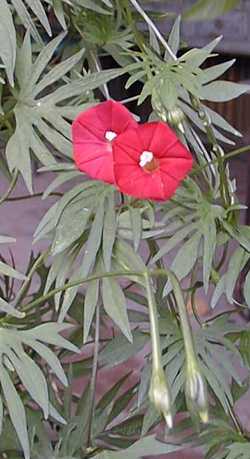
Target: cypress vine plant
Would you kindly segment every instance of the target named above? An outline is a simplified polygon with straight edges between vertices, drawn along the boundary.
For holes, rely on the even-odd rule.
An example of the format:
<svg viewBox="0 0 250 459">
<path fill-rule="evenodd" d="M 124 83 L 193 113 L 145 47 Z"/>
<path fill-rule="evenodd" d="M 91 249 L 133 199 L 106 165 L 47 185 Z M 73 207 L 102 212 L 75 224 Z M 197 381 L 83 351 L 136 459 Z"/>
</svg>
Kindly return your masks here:
<svg viewBox="0 0 250 459">
<path fill-rule="evenodd" d="M 235 405 L 249 389 L 250 350 L 250 334 L 248 325 L 236 318 L 250 307 L 250 275 L 246 271 L 250 256 L 250 228 L 240 222 L 240 213 L 245 207 L 240 203 L 235 182 L 230 170 L 230 158 L 249 151 L 250 147 L 233 149 L 233 138 L 241 136 L 239 132 L 217 113 L 207 106 L 207 102 L 226 102 L 246 92 L 249 87 L 220 79 L 235 60 L 210 65 L 209 61 L 220 39 L 216 39 L 202 48 L 184 49 L 180 35 L 181 17 L 176 17 L 168 37 L 164 36 L 155 25 L 156 14 L 152 15 L 136 0 L 0 0 L 0 90 L 1 174 L 9 184 L 0 199 L 11 208 L 11 200 L 36 199 L 56 199 L 37 226 L 33 242 L 46 239 L 48 248 L 35 256 L 31 253 L 28 267 L 21 273 L 16 270 L 14 260 L 7 261 L 1 254 L 0 328 L 0 452 L 3 458 L 48 459 L 118 459 L 165 455 L 170 458 L 175 450 L 184 458 L 183 449 L 200 447 L 204 458 L 229 459 L 249 459 L 249 433 L 235 410 Z M 125 80 L 125 94 L 118 107 L 136 107 L 146 101 L 150 111 L 149 122 L 161 127 L 156 138 L 167 146 L 166 128 L 175 140 L 175 144 L 194 160 L 173 193 L 160 200 L 155 198 L 156 188 L 141 187 L 139 197 L 137 182 L 128 195 L 122 192 L 125 185 L 118 137 L 114 141 L 114 184 L 82 173 L 73 158 L 72 123 L 81 114 L 87 118 L 91 107 L 103 107 L 111 98 L 114 79 L 120 87 Z M 219 15 L 237 3 L 208 0 L 198 2 L 185 15 L 201 16 L 201 9 L 220 4 Z M 36 171 L 53 174 L 54 178 L 42 193 L 33 193 Z M 144 148 L 139 167 L 149 173 L 159 166 L 152 153 Z M 197 302 L 198 292 L 203 292 L 214 311 L 208 318 L 200 317 Z M 133 136 L 149 129 L 130 113 Z M 25 183 L 28 195 L 12 197 L 16 184 L 22 178 Z M 122 370 L 114 383 L 111 377 L 114 367 L 130 366 L 126 374 Z M 5 247 L 15 242 L 10 235 L 1 235 L 0 242 Z M 106 391 L 97 391 L 97 381 L 106 378 Z M 243 287 L 240 300 L 235 296 L 239 278 Z M 130 358 L 141 355 L 139 370 Z M 220 306 L 222 297 L 229 307 L 222 312 Z M 107 131 L 106 141 L 112 140 L 113 131 Z M 180 164 L 170 163 L 174 174 Z M 97 128 L 90 120 L 87 129 Z M 132 96 L 129 87 L 136 88 Z"/>
</svg>

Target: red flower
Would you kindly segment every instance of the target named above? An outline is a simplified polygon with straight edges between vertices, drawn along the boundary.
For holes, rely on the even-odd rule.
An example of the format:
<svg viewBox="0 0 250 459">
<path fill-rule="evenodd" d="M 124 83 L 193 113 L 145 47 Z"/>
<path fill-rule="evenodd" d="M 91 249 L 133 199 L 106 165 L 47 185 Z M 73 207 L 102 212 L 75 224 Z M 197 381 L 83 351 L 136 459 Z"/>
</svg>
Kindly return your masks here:
<svg viewBox="0 0 250 459">
<path fill-rule="evenodd" d="M 113 143 L 114 171 L 115 179 L 120 191 L 141 199 L 165 200 L 171 197 L 181 182 L 192 167 L 192 157 L 189 151 L 179 140 L 173 131 L 164 122 L 152 122 L 142 125 L 138 125 L 137 129 L 129 129 L 118 137 Z"/>
<path fill-rule="evenodd" d="M 110 100 L 97 105 L 79 114 L 73 123 L 72 128 L 72 134 L 74 154 L 74 159 L 77 166 L 80 170 L 87 173 L 90 177 L 110 183 L 114 183 L 112 145 L 114 138 L 119 134 L 123 132 L 128 128 L 132 128 L 138 125 L 131 114 L 121 103 Z"/>
</svg>

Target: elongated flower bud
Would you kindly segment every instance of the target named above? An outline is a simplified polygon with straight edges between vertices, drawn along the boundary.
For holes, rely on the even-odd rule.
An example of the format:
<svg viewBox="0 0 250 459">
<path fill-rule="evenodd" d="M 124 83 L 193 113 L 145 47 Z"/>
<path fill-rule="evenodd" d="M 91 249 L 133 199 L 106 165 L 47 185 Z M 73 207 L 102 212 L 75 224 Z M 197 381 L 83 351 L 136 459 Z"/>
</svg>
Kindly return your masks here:
<svg viewBox="0 0 250 459">
<path fill-rule="evenodd" d="M 169 390 L 167 384 L 165 375 L 163 369 L 159 368 L 160 369 L 153 369 L 152 373 L 151 384 L 150 388 L 149 395 L 151 401 L 159 412 L 163 415 L 167 424 L 169 428 L 172 428 L 173 422 L 171 411 L 171 402 Z"/>
<path fill-rule="evenodd" d="M 183 112 L 179 107 L 175 107 L 174 109 L 169 111 L 168 114 L 168 122 L 174 127 L 178 128 L 180 132 L 185 133 L 183 122 L 185 120 L 185 116 Z"/>
<path fill-rule="evenodd" d="M 149 392 L 149 396 L 151 401 L 159 412 L 163 415 L 169 428 L 172 428 L 173 424 L 171 409 L 171 403 L 170 392 L 167 383 L 165 374 L 162 367 L 161 358 L 160 338 L 157 314 L 157 308 L 149 274 L 145 272 L 145 278 L 149 309 L 150 325 L 152 348 L 152 370 L 151 383 Z"/>
<path fill-rule="evenodd" d="M 207 391 L 207 387 L 201 372 L 196 362 L 189 362 L 187 365 L 186 378 L 187 376 L 186 382 L 186 386 L 185 390 L 186 394 L 186 400 L 188 407 L 190 411 L 198 414 L 200 418 L 203 423 L 208 423 L 208 414 Z"/>
</svg>

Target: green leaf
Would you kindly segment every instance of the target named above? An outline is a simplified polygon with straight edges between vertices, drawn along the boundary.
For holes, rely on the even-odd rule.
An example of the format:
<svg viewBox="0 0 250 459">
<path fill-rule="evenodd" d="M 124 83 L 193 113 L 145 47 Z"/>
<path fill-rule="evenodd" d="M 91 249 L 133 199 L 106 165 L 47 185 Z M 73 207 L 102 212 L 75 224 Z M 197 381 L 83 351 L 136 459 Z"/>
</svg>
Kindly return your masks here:
<svg viewBox="0 0 250 459">
<path fill-rule="evenodd" d="M 233 293 L 239 276 L 242 270 L 246 264 L 250 257 L 250 253 L 249 255 L 242 247 L 239 247 L 232 255 L 229 263 L 228 270 L 225 276 L 225 290 L 228 301 L 231 303 L 233 302 Z"/>
<path fill-rule="evenodd" d="M 83 320 L 84 329 L 83 334 L 84 342 L 85 344 L 88 338 L 89 332 L 95 312 L 98 300 L 99 294 L 99 286 L 100 282 L 99 280 L 96 280 L 89 282 L 87 288 L 85 296 L 84 307 L 84 322 Z"/>
<path fill-rule="evenodd" d="M 83 264 L 81 270 L 82 276 L 85 277 L 88 275 L 91 268 L 95 261 L 97 253 L 100 247 L 103 232 L 104 218 L 104 199 L 101 199 L 99 207 L 97 209 L 91 228 L 86 246 L 84 259 Z"/>
<path fill-rule="evenodd" d="M 196 223 L 192 223 L 185 226 L 185 227 L 181 229 L 175 234 L 171 237 L 169 239 L 166 243 L 164 243 L 156 255 L 152 258 L 152 263 L 155 263 L 157 261 L 169 252 L 174 248 L 190 234 L 195 230 L 197 229 Z"/>
<path fill-rule="evenodd" d="M 117 336 L 110 341 L 100 353 L 100 363 L 106 367 L 112 367 L 118 365 L 132 357 L 142 350 L 148 340 L 148 336 L 137 331 L 132 331 L 133 340 L 130 344 L 126 338 L 122 335 Z"/>
<path fill-rule="evenodd" d="M 198 0 L 192 7 L 185 11 L 183 17 L 184 19 L 197 20 L 207 20 L 216 18 L 216 17 L 226 13 L 237 6 L 239 4 L 239 0 L 220 0 L 219 2 L 216 0 Z"/>
<path fill-rule="evenodd" d="M 0 29 L 0 57 L 2 60 L 5 67 L 8 79 L 11 86 L 14 86 L 14 80 L 13 76 L 14 72 L 16 56 L 16 34 L 11 12 L 6 0 L 2 0 L 1 3 Z"/>
<path fill-rule="evenodd" d="M 3 420 L 4 410 L 2 398 L 0 396 L 0 434 L 1 436 L 3 425 Z"/>
<path fill-rule="evenodd" d="M 149 32 L 149 42 L 151 47 L 156 53 L 156 54 L 160 55 L 161 53 L 161 51 L 158 39 L 154 31 L 150 25 L 151 24 L 148 24 Z"/>
<path fill-rule="evenodd" d="M 113 257 L 119 266 L 124 270 L 124 269 L 128 271 L 137 271 L 141 273 L 145 272 L 146 268 L 146 267 L 141 257 L 135 252 L 131 246 L 124 241 L 120 240 L 116 240 L 113 255 Z M 139 278 L 137 277 L 137 281 L 139 281 Z"/>
<path fill-rule="evenodd" d="M 131 343 L 133 339 L 130 328 L 127 312 L 126 300 L 122 289 L 117 282 L 117 281 L 111 278 L 107 278 L 102 280 L 102 289 L 103 305 L 106 312 L 116 324 Z"/>
<path fill-rule="evenodd" d="M 142 234 L 142 222 L 141 213 L 140 209 L 132 207 L 129 207 L 130 220 L 131 224 L 132 231 L 134 244 L 134 249 L 137 253 L 140 243 Z"/>
<path fill-rule="evenodd" d="M 4 300 L 0 297 L 0 311 L 4 313 L 13 317 L 22 318 L 26 317 L 24 312 L 20 312 L 19 310 L 14 308 L 11 304 L 9 304 Z"/>
<path fill-rule="evenodd" d="M 47 419 L 49 414 L 49 401 L 47 383 L 46 379 L 42 372 L 35 362 L 25 353 L 19 353 L 18 358 L 12 350 L 8 350 L 7 355 L 9 359 L 16 371 L 22 383 L 34 401 L 42 408 L 44 415 L 45 419 Z"/>
<path fill-rule="evenodd" d="M 54 0 L 53 3 L 53 10 L 57 19 L 61 25 L 64 30 L 68 29 L 67 28 L 67 26 L 65 18 L 64 11 L 63 7 L 62 0 Z"/>
<path fill-rule="evenodd" d="M 1 363 L 0 368 L 0 380 L 3 393 L 5 399 L 7 404 L 11 420 L 15 429 L 24 453 L 25 459 L 30 459 L 30 453 L 29 442 L 26 424 L 26 417 L 24 407 L 20 397 L 16 390 L 14 385 L 8 373 Z"/>
<path fill-rule="evenodd" d="M 213 82 L 201 87 L 200 95 L 201 99 L 204 99 L 209 101 L 218 102 L 226 102 L 238 97 L 243 94 L 249 91 L 250 87 L 249 85 L 240 84 L 228 81 L 224 81 L 220 80 L 220 81 Z"/>
<path fill-rule="evenodd" d="M 61 62 L 55 66 L 37 83 L 32 92 L 33 97 L 35 98 L 45 89 L 50 86 L 54 83 L 58 81 L 74 67 L 81 59 L 85 51 L 86 50 L 82 50 L 80 51 L 69 58 Z"/>
<path fill-rule="evenodd" d="M 222 224 L 231 237 L 240 243 L 241 246 L 248 252 L 250 252 L 250 230 L 248 226 L 246 225 L 240 225 L 237 227 L 235 227 L 231 225 L 227 222 L 223 220 Z"/>
<path fill-rule="evenodd" d="M 198 251 L 201 239 L 201 235 L 198 231 L 189 239 L 183 243 L 176 256 L 172 264 L 170 269 L 174 272 L 178 279 L 181 280 L 185 278 L 190 272 L 194 266 L 198 256 Z M 163 292 L 165 297 L 169 292 L 171 283 L 167 282 Z"/>
<path fill-rule="evenodd" d="M 219 114 L 214 111 L 210 108 L 206 106 L 203 106 L 203 109 L 207 112 L 209 117 L 211 118 L 212 124 L 238 137 L 242 137 L 242 134 L 232 126 Z"/>
<path fill-rule="evenodd" d="M 226 459 L 248 459 L 249 455 L 249 442 L 245 442 L 239 443 L 241 442 L 236 442 L 226 448 L 231 452 L 228 453 L 230 454 L 226 456 Z"/>
<path fill-rule="evenodd" d="M 89 221 L 91 214 L 91 209 L 84 207 L 84 200 L 79 200 L 71 202 L 65 209 L 56 225 L 56 231 L 55 236 L 51 250 L 52 254 L 55 255 L 60 253 L 66 249 L 71 246 L 71 244 L 81 237 L 85 230 Z"/>
<path fill-rule="evenodd" d="M 16 12 L 19 17 L 21 22 L 27 30 L 29 30 L 31 34 L 35 41 L 42 43 L 42 40 L 40 35 L 36 27 L 35 22 L 35 21 L 31 16 L 28 9 L 24 3 L 23 0 L 11 0 L 11 2 L 16 11 Z"/>
<path fill-rule="evenodd" d="M 75 170 L 72 171 L 71 170 L 64 172 L 60 172 L 60 173 L 50 184 L 44 192 L 42 199 L 44 199 L 46 198 L 57 188 L 68 181 L 69 181 L 75 178 L 80 175 L 80 172 Z"/>
<path fill-rule="evenodd" d="M 26 278 L 27 277 L 17 271 L 13 268 L 6 264 L 1 261 L 0 262 L 0 273 L 1 273 L 7 276 L 22 280 L 25 280 Z"/>
<path fill-rule="evenodd" d="M 203 276 L 204 287 L 206 294 L 208 289 L 211 270 L 212 269 L 213 259 L 215 253 L 217 240 L 216 237 L 217 235 L 216 224 L 213 218 L 209 218 L 209 216 L 202 222 L 203 228 L 202 230 L 203 232 Z"/>
<path fill-rule="evenodd" d="M 107 208 L 105 213 L 103 231 L 103 258 L 104 264 L 106 271 L 110 271 L 112 254 L 116 236 L 117 225 L 115 209 L 115 201 L 114 192 L 112 192 L 107 198 L 106 202 Z"/>
<path fill-rule="evenodd" d="M 81 101 L 87 101 L 91 95 L 90 91 L 125 72 L 124 68 L 84 75 L 76 73 L 73 80 L 64 78 L 82 59 L 83 50 L 56 65 L 48 72 L 48 63 L 66 34 L 61 34 L 43 47 L 36 60 L 32 63 L 30 37 L 28 31 L 22 45 L 17 54 L 18 65 L 16 71 L 20 89 L 17 97 L 17 103 L 14 109 L 16 121 L 16 129 L 9 141 L 6 148 L 6 155 L 10 171 L 16 169 L 20 171 L 30 192 L 32 192 L 31 154 L 33 153 L 43 165 L 48 166 L 56 162 L 51 151 L 59 155 L 64 155 L 72 160 L 71 126 L 69 120 L 75 117 L 86 105 L 82 103 L 78 105 L 78 99 L 71 100 L 76 97 L 81 97 Z M 25 57 L 25 66 L 22 65 Z"/>
<path fill-rule="evenodd" d="M 41 23 L 48 34 L 50 37 L 52 34 L 52 33 L 49 22 L 47 17 L 43 6 L 41 1 L 40 0 L 36 0 L 36 2 L 35 2 L 32 0 L 26 0 L 26 2 L 32 11 Z"/>
<path fill-rule="evenodd" d="M 86 8 L 101 14 L 109 14 L 111 13 L 110 10 L 105 9 L 99 6 L 96 1 L 92 0 L 75 0 L 78 5 L 82 7 Z"/>
<path fill-rule="evenodd" d="M 244 285 L 244 296 L 247 304 L 250 308 L 250 271 L 249 271 L 246 277 Z"/>
<path fill-rule="evenodd" d="M 232 59 L 232 60 L 224 62 L 220 64 L 215 65 L 208 68 L 204 69 L 200 77 L 202 84 L 205 84 L 210 82 L 218 78 L 222 75 L 235 63 L 236 59 Z"/>
<path fill-rule="evenodd" d="M 146 455 L 144 454 L 156 456 L 162 454 L 167 454 L 171 453 L 180 449 L 180 447 L 172 444 L 162 443 L 160 441 L 156 440 L 154 436 L 148 436 L 142 439 L 141 439 L 133 444 L 132 446 L 125 450 L 120 452 L 111 452 L 105 451 L 97 455 L 95 459 L 142 459 L 140 458 Z"/>
<path fill-rule="evenodd" d="M 30 144 L 30 139 L 31 133 L 29 127 L 26 122 L 24 118 L 24 114 L 16 107 L 15 111 L 16 123 L 16 129 L 14 134 L 10 139 L 7 145 L 6 150 L 6 156 L 9 168 L 12 173 L 15 169 L 19 170 L 23 177 L 28 189 L 31 194 L 32 192 L 32 176 L 31 163 L 30 156 L 26 153 L 29 152 Z"/>
<path fill-rule="evenodd" d="M 57 357 L 51 350 L 50 348 L 37 341 L 33 341 L 32 343 L 32 347 L 38 355 L 40 355 L 42 359 L 47 362 L 53 372 L 64 386 L 67 386 L 67 379 L 59 359 Z"/>
<path fill-rule="evenodd" d="M 0 244 L 4 244 L 8 243 L 7 244 L 12 242 L 16 242 L 16 239 L 12 238 L 14 237 L 4 236 L 0 236 Z"/>
<path fill-rule="evenodd" d="M 179 49 L 180 43 L 180 32 L 181 16 L 178 16 L 176 19 L 169 35 L 168 42 L 168 44 L 171 49 L 175 55 L 176 55 Z"/>
<path fill-rule="evenodd" d="M 215 291 L 214 289 L 213 295 L 211 301 L 211 307 L 214 308 L 222 295 L 225 293 L 225 275 L 223 275 L 220 279 L 216 286 Z"/>
</svg>

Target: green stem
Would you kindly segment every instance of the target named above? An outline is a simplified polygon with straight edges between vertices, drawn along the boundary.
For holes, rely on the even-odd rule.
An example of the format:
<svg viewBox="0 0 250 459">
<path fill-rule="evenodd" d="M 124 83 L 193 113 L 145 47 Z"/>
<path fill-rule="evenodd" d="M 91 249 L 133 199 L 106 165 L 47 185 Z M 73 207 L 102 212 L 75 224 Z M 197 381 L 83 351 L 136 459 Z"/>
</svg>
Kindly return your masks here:
<svg viewBox="0 0 250 459">
<path fill-rule="evenodd" d="M 147 271 L 144 275 L 146 285 L 146 289 L 148 301 L 151 332 L 152 348 L 152 358 L 153 366 L 154 370 L 158 371 L 158 370 L 162 369 L 161 358 L 160 336 L 159 332 L 158 319 L 158 314 L 156 305 L 155 298 L 152 288 L 150 275 Z"/>
<path fill-rule="evenodd" d="M 171 282 L 174 292 L 179 312 L 180 319 L 182 330 L 184 341 L 185 350 L 188 357 L 189 361 L 194 361 L 195 363 L 197 359 L 196 357 L 190 323 L 183 296 L 178 279 L 172 272 L 169 272 L 169 278 Z"/>
<path fill-rule="evenodd" d="M 224 156 L 224 151 L 219 145 L 215 136 L 210 118 L 197 97 L 191 95 L 190 97 L 191 103 L 199 118 L 204 127 L 209 142 L 212 148 L 212 151 L 217 155 L 218 163 L 218 167 L 220 175 L 220 186 L 221 196 L 223 200 L 225 207 L 231 204 L 230 192 L 229 189 L 228 180 L 225 169 L 223 160 Z"/>
<path fill-rule="evenodd" d="M 98 304 L 96 309 L 95 332 L 94 351 L 93 358 L 93 362 L 91 379 L 90 384 L 90 411 L 88 427 L 87 440 L 87 446 L 89 447 L 91 446 L 92 428 L 94 416 L 95 404 L 96 383 L 97 379 L 98 365 L 99 342 L 100 336 L 100 307 Z"/>
<path fill-rule="evenodd" d="M 235 150 L 234 150 L 221 158 L 223 161 L 223 162 L 228 160 L 239 155 L 250 151 L 250 145 L 248 145 Z M 196 175 L 206 168 L 218 163 L 219 162 L 219 158 L 217 158 L 211 161 L 202 166 L 197 167 L 191 171 L 190 176 Z"/>
<path fill-rule="evenodd" d="M 37 299 L 29 303 L 28 303 L 22 307 L 22 311 L 27 311 L 42 303 L 46 301 L 52 297 L 56 294 L 60 292 L 65 291 L 70 288 L 95 280 L 104 278 L 121 277 L 135 276 L 142 277 L 144 274 L 144 272 L 140 272 L 136 271 L 132 272 L 125 271 L 121 271 L 121 272 L 112 273 L 107 273 L 90 276 L 86 278 L 81 279 L 71 282 L 66 283 L 63 287 L 59 287 L 52 290 L 45 295 L 44 295 Z"/>
<path fill-rule="evenodd" d="M 43 196 L 44 193 L 42 192 L 38 192 L 40 193 L 35 193 L 31 195 L 24 195 L 12 197 L 8 197 L 5 201 L 16 201 L 29 199 Z M 58 192 L 51 192 L 48 197 L 53 196 L 59 196 L 59 197 L 63 196 L 63 194 Z"/>
</svg>

